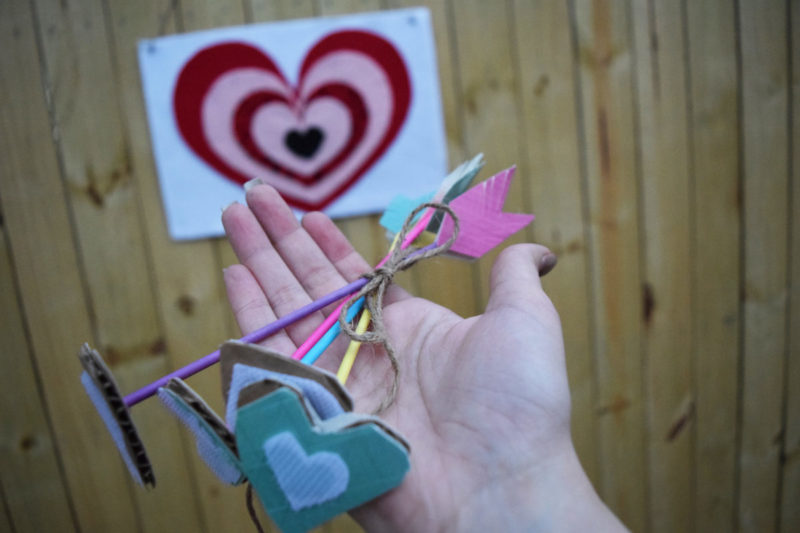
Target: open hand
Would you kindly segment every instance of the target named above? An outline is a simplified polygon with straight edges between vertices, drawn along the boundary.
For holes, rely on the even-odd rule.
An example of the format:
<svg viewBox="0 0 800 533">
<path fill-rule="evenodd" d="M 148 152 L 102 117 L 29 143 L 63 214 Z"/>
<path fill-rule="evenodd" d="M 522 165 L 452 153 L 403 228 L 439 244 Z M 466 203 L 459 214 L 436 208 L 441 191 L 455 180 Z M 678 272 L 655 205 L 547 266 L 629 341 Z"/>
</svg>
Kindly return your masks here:
<svg viewBox="0 0 800 533">
<path fill-rule="evenodd" d="M 387 293 L 384 315 L 387 330 L 400 362 L 399 387 L 396 400 L 381 416 L 405 435 L 411 445 L 411 471 L 400 487 L 352 512 L 367 529 L 415 531 L 454 530 L 614 529 L 622 526 L 598 499 L 578 462 L 570 437 L 570 400 L 559 316 L 540 285 L 539 273 L 554 267 L 555 257 L 544 247 L 533 243 L 511 246 L 499 255 L 492 269 L 490 299 L 484 314 L 467 319 L 393 285 Z M 256 185 L 247 192 L 247 205 L 234 204 L 223 212 L 223 224 L 240 263 L 225 270 L 225 280 L 230 303 L 244 335 L 354 280 L 372 269 L 330 220 L 322 213 L 308 213 L 300 224 L 272 186 Z M 355 400 L 356 411 L 370 412 L 381 402 L 393 379 L 388 359 L 381 347 L 363 346 L 346 386 Z M 292 325 L 261 344 L 289 356 L 334 308 L 327 308 Z M 317 361 L 318 366 L 335 373 L 349 340 L 342 335 Z"/>
</svg>

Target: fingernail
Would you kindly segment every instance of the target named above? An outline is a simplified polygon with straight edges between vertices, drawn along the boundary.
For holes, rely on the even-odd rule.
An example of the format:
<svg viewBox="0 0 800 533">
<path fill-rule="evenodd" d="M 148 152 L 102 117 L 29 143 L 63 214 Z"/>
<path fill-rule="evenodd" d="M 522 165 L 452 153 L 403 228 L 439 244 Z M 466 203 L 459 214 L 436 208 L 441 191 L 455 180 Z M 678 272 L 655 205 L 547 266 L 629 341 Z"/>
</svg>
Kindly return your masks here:
<svg viewBox="0 0 800 533">
<path fill-rule="evenodd" d="M 557 256 L 552 253 L 547 253 L 542 259 L 539 268 L 539 272 L 540 278 L 553 270 L 557 263 Z"/>
<path fill-rule="evenodd" d="M 254 178 L 243 185 L 245 192 L 249 191 L 252 188 L 257 185 L 264 184 L 264 182 L 259 178 Z"/>
<path fill-rule="evenodd" d="M 238 203 L 238 201 L 233 201 L 221 209 L 221 213 L 222 211 L 223 213 L 229 208 L 234 205 Z"/>
</svg>

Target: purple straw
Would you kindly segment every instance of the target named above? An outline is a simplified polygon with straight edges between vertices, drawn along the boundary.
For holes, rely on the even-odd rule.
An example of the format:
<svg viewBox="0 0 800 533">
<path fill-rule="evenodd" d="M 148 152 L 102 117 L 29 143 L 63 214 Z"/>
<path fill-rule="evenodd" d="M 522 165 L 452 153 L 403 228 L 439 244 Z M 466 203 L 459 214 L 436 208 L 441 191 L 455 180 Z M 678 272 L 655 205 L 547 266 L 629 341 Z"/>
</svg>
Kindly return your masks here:
<svg viewBox="0 0 800 533">
<path fill-rule="evenodd" d="M 244 336 L 239 341 L 247 343 L 254 343 L 259 342 L 312 313 L 357 291 L 367 283 L 367 278 L 359 278 L 359 279 L 301 308 L 290 313 L 263 327 Z M 126 406 L 130 407 L 155 394 L 159 388 L 167 384 L 169 380 L 176 377 L 184 379 L 201 371 L 218 362 L 220 358 L 220 350 L 217 350 L 181 368 L 126 396 L 124 400 Z"/>
<path fill-rule="evenodd" d="M 316 300 L 239 339 L 240 342 L 249 343 L 255 343 L 263 340 L 295 322 L 320 309 L 360 290 L 368 282 L 366 278 L 359 279 Z M 218 362 L 220 358 L 220 349 L 215 351 L 177 370 L 138 390 L 131 393 L 124 398 L 125 406 L 130 407 L 155 394 L 159 388 L 167 384 L 170 379 L 177 378 L 185 379 L 201 371 Z M 436 246 L 435 242 L 409 254 L 413 256 L 422 253 Z"/>
</svg>

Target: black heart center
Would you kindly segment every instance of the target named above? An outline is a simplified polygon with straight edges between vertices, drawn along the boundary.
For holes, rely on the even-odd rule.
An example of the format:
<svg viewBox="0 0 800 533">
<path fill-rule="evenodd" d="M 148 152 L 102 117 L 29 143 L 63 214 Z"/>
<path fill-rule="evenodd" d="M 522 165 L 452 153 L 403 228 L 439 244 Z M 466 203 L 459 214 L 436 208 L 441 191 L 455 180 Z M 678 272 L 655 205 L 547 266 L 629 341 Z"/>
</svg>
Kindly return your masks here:
<svg viewBox="0 0 800 533">
<path fill-rule="evenodd" d="M 291 152 L 301 158 L 308 159 L 314 155 L 320 146 L 324 138 L 324 135 L 321 129 L 317 127 L 311 127 L 305 131 L 293 130 L 289 131 L 285 137 L 284 142 Z"/>
</svg>

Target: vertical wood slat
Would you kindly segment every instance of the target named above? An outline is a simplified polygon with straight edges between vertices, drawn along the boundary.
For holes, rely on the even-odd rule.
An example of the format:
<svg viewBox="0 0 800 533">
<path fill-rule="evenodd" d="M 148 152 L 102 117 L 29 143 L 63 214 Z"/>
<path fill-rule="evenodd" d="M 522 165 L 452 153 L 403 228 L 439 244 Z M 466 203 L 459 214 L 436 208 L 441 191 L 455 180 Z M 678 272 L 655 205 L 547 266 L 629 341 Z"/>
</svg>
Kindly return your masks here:
<svg viewBox="0 0 800 533">
<path fill-rule="evenodd" d="M 694 371 L 696 412 L 694 461 L 695 473 L 694 505 L 697 531 L 734 531 L 736 459 L 738 364 L 740 329 L 739 313 L 740 245 L 741 214 L 739 191 L 739 151 L 738 84 L 735 25 L 735 3 L 730 0 L 717 0 L 706 2 L 686 2 L 691 111 L 693 206 L 694 213 L 693 276 Z"/>
<path fill-rule="evenodd" d="M 195 31 L 220 27 L 245 24 L 245 15 L 242 3 L 237 1 L 199 0 L 182 0 L 180 4 L 180 14 L 182 22 L 182 31 Z"/>
<path fill-rule="evenodd" d="M 519 72 L 527 157 L 521 161 L 521 178 L 529 183 L 529 205 L 537 217 L 533 224 L 534 241 L 547 245 L 558 257 L 557 270 L 543 280 L 545 289 L 559 311 L 563 327 L 572 401 L 572 427 L 575 446 L 582 463 L 594 484 L 599 483 L 596 444 L 592 351 L 590 342 L 587 258 L 580 169 L 580 155 L 572 45 L 570 37 L 572 28 L 567 4 L 545 1 L 532 2 L 519 0 L 514 3 L 515 34 L 518 61 L 515 67 Z"/>
<path fill-rule="evenodd" d="M 786 2 L 777 1 L 757 3 L 743 2 L 739 4 L 740 43 L 742 66 L 742 145 L 744 192 L 744 337 L 741 394 L 741 428 L 739 458 L 738 527 L 743 531 L 770 531 L 776 528 L 776 517 L 784 375 L 786 325 L 788 149 L 788 100 Z"/>
<path fill-rule="evenodd" d="M 56 153 L 51 137 L 52 131 L 45 100 L 57 88 L 42 82 L 32 8 L 25 2 L 5 2 L 0 5 L 0 35 L 3 40 L 0 69 L 0 94 L 6 103 L 0 112 L 0 200 L 10 242 L 33 353 L 58 449 L 62 457 L 66 484 L 72 500 L 79 528 L 87 531 L 98 530 L 131 531 L 137 528 L 137 512 L 129 494 L 128 476 L 99 417 L 91 413 L 93 409 L 78 383 L 80 366 L 74 354 L 81 342 L 91 338 L 90 320 L 77 259 Z M 118 495 L 103 505 L 97 505 L 107 493 Z M 64 527 L 68 528 L 71 520 L 65 520 Z"/>
<path fill-rule="evenodd" d="M 652 0 L 633 3 L 632 18 L 637 95 L 638 139 L 640 170 L 640 207 L 643 241 L 644 330 L 643 347 L 645 378 L 647 448 L 649 480 L 648 518 L 650 531 L 689 531 L 693 529 L 692 462 L 694 397 L 692 388 L 691 333 L 690 223 L 692 218 L 690 195 L 686 81 L 682 5 L 678 2 Z"/>
<path fill-rule="evenodd" d="M 579 80 L 588 196 L 592 247 L 590 266 L 592 272 L 594 325 L 593 338 L 599 403 L 597 407 L 600 457 L 600 495 L 628 527 L 635 531 L 645 530 L 647 520 L 645 511 L 646 481 L 644 448 L 641 347 L 641 321 L 639 255 L 639 233 L 637 207 L 631 49 L 632 44 L 627 13 L 622 3 L 598 0 L 589 7 L 582 3 L 572 4 L 578 36 Z"/>
<path fill-rule="evenodd" d="M 299 18 L 309 18 L 314 16 L 313 3 L 309 0 L 300 1 L 272 0 L 245 0 L 245 6 L 251 18 L 249 22 L 255 23 L 276 21 Z"/>
<path fill-rule="evenodd" d="M 161 297 L 161 312 L 165 322 L 168 342 L 174 358 L 174 367 L 182 366 L 211 351 L 227 336 L 227 304 L 224 300 L 217 246 L 214 241 L 193 243 L 173 243 L 168 240 L 163 215 L 156 217 L 156 210 L 161 211 L 160 195 L 150 161 L 152 157 L 144 119 L 144 111 L 142 107 L 134 116 L 129 116 L 128 125 L 136 125 L 137 150 L 148 178 L 145 202 L 152 214 L 148 217 L 155 267 L 155 274 Z M 231 488 L 221 483 L 198 458 L 193 444 L 190 448 L 203 520 L 208 531 L 231 529 L 242 530 L 252 527 L 246 513 L 243 488 Z M 171 3 L 162 7 L 163 16 L 175 17 L 177 29 L 203 29 L 221 25 L 241 24 L 243 20 L 242 6 L 236 3 L 198 2 Z M 211 369 L 191 378 L 189 384 L 220 413 L 222 405 L 218 370 Z M 138 33 L 130 27 L 125 43 L 129 47 L 125 71 L 130 82 L 126 87 L 139 87 L 138 79 L 134 82 L 137 70 L 134 44 L 136 37 L 157 36 L 156 26 L 152 25 Z M 131 19 L 140 23 L 148 21 L 137 14 L 137 5 L 118 4 L 133 11 Z M 141 97 L 130 92 L 128 102 L 133 106 Z M 192 477 L 182 476 L 183 484 L 192 483 Z M 195 437 L 187 432 L 183 437 L 192 443 Z M 123 18 L 119 25 L 127 23 Z"/>
<path fill-rule="evenodd" d="M 14 531 L 12 524 L 8 507 L 5 496 L 2 490 L 2 487 L 0 487 L 0 528 L 4 531 Z"/>
<path fill-rule="evenodd" d="M 3 310 L 3 317 L 0 323 L 0 359 L 4 365 L 0 376 L 0 390 L 4 391 L 6 400 L 0 406 L 0 492 L 3 496 L 2 511 L 8 511 L 8 517 L 0 517 L 0 530 L 13 531 L 18 533 L 45 531 L 76 531 L 68 494 L 60 469 L 54 436 L 48 422 L 36 377 L 21 306 L 11 261 L 11 254 L 4 227 L 0 227 L 0 306 Z M 10 523 L 7 529 L 3 526 L 6 521 Z"/>
<path fill-rule="evenodd" d="M 127 136 L 131 171 L 137 183 L 149 245 L 152 271 L 157 292 L 158 314 L 161 320 L 168 355 L 172 368 L 180 367 L 213 350 L 221 340 L 228 337 L 224 324 L 226 304 L 221 297 L 221 276 L 211 241 L 173 243 L 168 236 L 152 155 L 138 69 L 137 40 L 175 31 L 180 15 L 173 1 L 135 2 L 110 1 L 108 7 L 114 41 L 117 84 Z M 180 484 L 186 492 L 195 492 L 198 506 L 195 516 L 182 516 L 179 521 L 184 529 L 191 529 L 193 519 L 208 531 L 216 531 L 222 526 L 245 529 L 250 526 L 244 511 L 244 497 L 241 491 L 229 489 L 213 475 L 197 454 L 192 433 L 181 428 L 180 441 L 184 442 L 190 465 L 188 472 L 166 471 L 161 477 Z M 219 412 L 221 401 L 219 378 L 215 369 L 209 369 L 187 382 Z M 145 400 L 160 410 L 157 420 L 164 422 L 170 415 L 160 407 L 157 399 Z M 167 500 L 166 492 L 159 487 L 153 493 Z"/>
<path fill-rule="evenodd" d="M 791 122 L 790 130 L 791 164 L 791 217 L 789 230 L 791 235 L 790 250 L 790 272 L 788 357 L 786 372 L 786 405 L 784 409 L 784 438 L 781 456 L 781 486 L 779 506 L 780 518 L 779 526 L 782 533 L 791 533 L 800 523 L 800 152 L 798 140 L 800 133 L 800 2 L 792 0 L 790 4 L 790 20 L 791 28 L 789 39 L 791 62 L 790 66 L 791 76 L 790 96 Z"/>
<path fill-rule="evenodd" d="M 451 44 L 453 37 L 452 22 L 449 18 L 448 7 L 448 0 L 426 0 L 422 1 L 408 0 L 387 0 L 387 8 L 392 9 L 410 8 L 418 6 L 423 6 L 430 10 L 436 49 L 437 62 L 448 152 L 451 168 L 476 154 L 466 153 L 463 148 L 462 138 L 463 131 L 460 124 L 457 78 L 455 70 L 457 65 Z"/>
<path fill-rule="evenodd" d="M 520 161 L 522 154 L 520 149 L 524 142 L 519 136 L 521 132 L 518 85 L 514 64 L 512 6 L 507 3 L 489 3 L 478 0 L 463 0 L 451 3 L 455 33 L 455 46 L 458 63 L 457 68 L 461 91 L 463 140 L 467 154 L 484 152 L 487 165 L 480 179 L 484 179 Z M 500 249 L 496 249 L 476 261 L 474 282 L 477 292 L 478 312 L 482 312 L 487 302 L 490 270 Z M 524 176 L 517 175 L 510 188 L 504 210 L 511 212 L 527 212 Z M 519 233 L 503 242 L 502 248 L 526 240 L 525 234 Z"/>
<path fill-rule="evenodd" d="M 334 15 L 341 15 L 350 13 L 367 12 L 373 12 L 382 9 L 382 0 L 315 0 L 315 10 L 317 14 L 321 16 Z"/>
<path fill-rule="evenodd" d="M 34 1 L 42 30 L 43 62 L 47 77 L 57 89 L 52 102 L 54 123 L 59 132 L 59 148 L 68 200 L 75 224 L 80 262 L 86 277 L 98 346 L 124 390 L 129 390 L 164 374 L 169 368 L 154 299 L 145 234 L 142 224 L 136 184 L 132 179 L 128 147 L 123 133 L 118 96 L 115 90 L 109 35 L 103 6 L 84 3 L 59 4 L 50 0 Z M 172 495 L 168 498 L 137 489 L 132 492 L 138 504 L 142 527 L 146 529 L 175 529 L 181 524 L 198 529 L 198 513 L 192 487 L 186 490 L 178 478 L 186 476 L 187 458 L 179 436 L 177 422 L 166 416 L 156 402 L 146 402 L 136 408 L 133 414 L 156 472 L 168 473 L 159 482 L 161 491 Z"/>
</svg>

